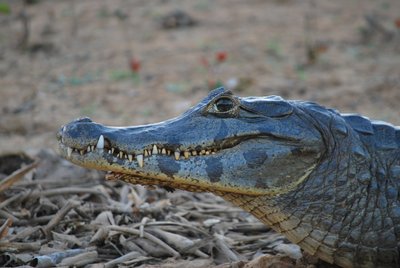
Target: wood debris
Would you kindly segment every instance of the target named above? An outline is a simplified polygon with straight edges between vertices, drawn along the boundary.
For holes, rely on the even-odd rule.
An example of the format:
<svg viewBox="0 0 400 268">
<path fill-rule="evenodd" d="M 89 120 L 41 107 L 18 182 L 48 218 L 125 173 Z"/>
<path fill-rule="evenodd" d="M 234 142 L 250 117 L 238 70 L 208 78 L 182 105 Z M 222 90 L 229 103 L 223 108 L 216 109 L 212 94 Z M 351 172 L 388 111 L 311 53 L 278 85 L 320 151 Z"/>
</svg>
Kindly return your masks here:
<svg viewBox="0 0 400 268">
<path fill-rule="evenodd" d="M 189 263 L 198 267 L 214 267 L 234 262 L 243 264 L 265 254 L 272 255 L 288 251 L 291 256 L 300 257 L 302 253 L 293 246 L 282 246 L 287 241 L 251 216 L 239 209 L 231 206 L 221 199 L 208 193 L 194 194 L 177 190 L 170 194 L 162 189 L 149 190 L 141 186 L 131 185 L 116 181 L 105 182 L 103 173 L 83 169 L 72 165 L 49 151 L 42 151 L 35 156 L 41 162 L 30 176 L 25 174 L 0 194 L 0 266 L 11 266 L 30 265 L 34 267 L 70 266 L 115 267 L 177 267 L 183 267 Z"/>
</svg>

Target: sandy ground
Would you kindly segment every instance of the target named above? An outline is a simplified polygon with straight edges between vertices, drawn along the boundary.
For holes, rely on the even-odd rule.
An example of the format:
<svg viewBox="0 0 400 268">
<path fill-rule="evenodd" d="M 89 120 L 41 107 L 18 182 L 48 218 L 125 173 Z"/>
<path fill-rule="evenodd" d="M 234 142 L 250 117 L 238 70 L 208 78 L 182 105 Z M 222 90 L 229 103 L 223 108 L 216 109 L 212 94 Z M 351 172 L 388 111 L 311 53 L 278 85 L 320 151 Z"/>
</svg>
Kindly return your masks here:
<svg viewBox="0 0 400 268">
<path fill-rule="evenodd" d="M 344 112 L 354 112 L 400 125 L 400 35 L 395 23 L 400 11 L 400 1 L 233 1 L 229 0 L 213 1 L 144 1 L 75 1 L 41 1 L 37 4 L 23 7 L 19 1 L 10 1 L 11 15 L 1 14 L 0 49 L 0 151 L 13 151 L 47 147 L 56 148 L 55 132 L 63 124 L 77 117 L 89 116 L 96 121 L 111 125 L 132 125 L 159 121 L 178 115 L 197 102 L 218 82 L 239 81 L 239 85 L 232 90 L 239 95 L 281 95 L 286 98 L 312 100 Z M 197 21 L 195 26 L 166 30 L 161 25 L 162 18 L 170 12 L 181 9 Z M 17 48 L 25 36 L 19 13 L 24 10 L 29 20 L 29 36 L 23 47 Z M 137 76 L 132 77 L 129 66 L 132 57 L 141 63 Z M 227 56 L 224 62 L 216 62 L 215 55 L 222 52 Z M 383 30 L 367 22 L 365 16 L 370 16 Z M 316 54 L 315 61 L 307 55 Z"/>
</svg>

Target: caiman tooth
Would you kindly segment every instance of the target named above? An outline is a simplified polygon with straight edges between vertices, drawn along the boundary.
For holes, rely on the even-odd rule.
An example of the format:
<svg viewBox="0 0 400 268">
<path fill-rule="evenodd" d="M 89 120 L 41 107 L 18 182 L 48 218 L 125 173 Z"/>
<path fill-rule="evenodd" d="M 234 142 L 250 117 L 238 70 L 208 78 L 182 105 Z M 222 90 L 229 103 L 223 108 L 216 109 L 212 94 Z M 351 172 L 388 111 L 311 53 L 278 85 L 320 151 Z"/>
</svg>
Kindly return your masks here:
<svg viewBox="0 0 400 268">
<path fill-rule="evenodd" d="M 132 162 L 133 160 L 133 155 L 132 154 L 128 154 L 128 158 L 129 162 Z"/>
<path fill-rule="evenodd" d="M 67 147 L 67 153 L 68 157 L 71 157 L 73 149 L 69 147 Z"/>
<path fill-rule="evenodd" d="M 153 156 L 154 155 L 158 154 L 158 149 L 156 145 L 153 145 L 152 152 Z"/>
<path fill-rule="evenodd" d="M 136 156 L 138 163 L 139 166 L 142 167 L 144 166 L 143 155 L 140 154 Z"/>
<path fill-rule="evenodd" d="M 112 154 L 112 151 L 110 150 L 107 151 L 109 152 L 107 153 Z"/>
<path fill-rule="evenodd" d="M 164 147 L 161 151 L 162 154 L 165 155 L 167 154 L 166 149 Z"/>
<path fill-rule="evenodd" d="M 171 151 L 169 150 L 167 150 L 167 155 L 171 155 Z"/>
<path fill-rule="evenodd" d="M 83 150 L 78 151 L 80 152 L 80 155 L 83 155 L 85 151 Z"/>
<path fill-rule="evenodd" d="M 147 150 L 144 150 L 144 156 L 147 157 L 149 156 L 149 154 Z"/>
<path fill-rule="evenodd" d="M 91 151 L 91 146 L 90 145 L 88 146 L 86 151 L 89 152 Z"/>
<path fill-rule="evenodd" d="M 180 151 L 176 151 L 174 152 L 175 160 L 179 160 L 180 156 Z"/>
<path fill-rule="evenodd" d="M 111 153 L 113 154 L 115 150 L 115 148 L 111 148 Z"/>
<path fill-rule="evenodd" d="M 207 150 L 205 153 L 207 155 L 211 154 L 209 153 L 211 152 Z"/>
<path fill-rule="evenodd" d="M 193 156 L 196 156 L 197 155 L 197 151 L 194 150 L 191 152 Z"/>
<path fill-rule="evenodd" d="M 205 154 L 205 150 L 204 149 L 200 151 L 200 155 L 204 155 Z"/>
<path fill-rule="evenodd" d="M 100 135 L 100 136 L 97 142 L 96 147 L 98 149 L 104 149 L 104 139 L 103 135 Z"/>
<path fill-rule="evenodd" d="M 184 155 L 185 159 L 188 159 L 189 158 L 189 154 L 191 154 L 187 151 L 184 151 Z"/>
<path fill-rule="evenodd" d="M 121 150 L 119 153 L 119 158 L 123 159 L 124 155 L 124 154 Z"/>
</svg>

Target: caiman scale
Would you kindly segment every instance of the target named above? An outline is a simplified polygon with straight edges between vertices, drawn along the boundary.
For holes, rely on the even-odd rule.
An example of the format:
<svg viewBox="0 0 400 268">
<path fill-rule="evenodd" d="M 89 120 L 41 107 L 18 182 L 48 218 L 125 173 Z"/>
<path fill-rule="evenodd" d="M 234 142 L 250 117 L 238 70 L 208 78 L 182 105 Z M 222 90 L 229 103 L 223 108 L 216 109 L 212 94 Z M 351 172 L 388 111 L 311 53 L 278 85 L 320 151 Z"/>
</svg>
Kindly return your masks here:
<svg viewBox="0 0 400 268">
<path fill-rule="evenodd" d="M 211 92 L 206 98 L 179 117 L 156 124 L 130 127 L 109 127 L 93 122 L 87 118 L 78 119 L 62 127 L 58 134 L 61 154 L 73 163 L 89 168 L 110 171 L 109 177 L 136 184 L 170 187 L 196 192 L 207 191 L 218 195 L 249 212 L 260 220 L 298 245 L 305 251 L 327 262 L 344 267 L 400 267 L 400 202 L 399 198 L 400 170 L 400 128 L 381 121 L 373 121 L 358 115 L 345 115 L 311 102 L 285 100 L 277 96 L 261 97 L 237 97 L 222 87 Z"/>
</svg>

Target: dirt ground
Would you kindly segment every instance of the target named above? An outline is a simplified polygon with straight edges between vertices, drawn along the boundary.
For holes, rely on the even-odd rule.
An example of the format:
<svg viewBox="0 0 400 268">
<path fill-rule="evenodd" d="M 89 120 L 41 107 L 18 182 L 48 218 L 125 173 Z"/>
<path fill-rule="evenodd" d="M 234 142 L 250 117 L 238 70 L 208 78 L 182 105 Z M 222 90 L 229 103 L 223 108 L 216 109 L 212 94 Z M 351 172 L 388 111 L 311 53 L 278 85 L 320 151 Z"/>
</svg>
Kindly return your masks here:
<svg viewBox="0 0 400 268">
<path fill-rule="evenodd" d="M 396 1 L 234 1 L 180 1 L 176 0 L 162 1 L 116 1 L 44 1 L 23 7 L 20 1 L 10 1 L 11 14 L 1 14 L 0 49 L 0 151 L 9 151 L 48 147 L 56 149 L 55 131 L 64 123 L 81 116 L 89 116 L 96 121 L 111 125 L 135 125 L 162 120 L 178 115 L 206 95 L 212 85 L 219 82 L 239 81 L 239 87 L 232 89 L 238 95 L 281 95 L 286 98 L 312 100 L 344 112 L 354 112 L 400 125 L 400 53 L 399 28 L 394 24 L 399 15 L 400 2 Z M 178 9 L 184 11 L 198 22 L 194 26 L 166 30 L 160 25 L 164 16 Z M 141 63 L 137 77 L 131 77 L 129 65 L 132 58 Z M 29 36 L 24 43 L 24 29 L 20 13 L 24 10 L 28 20 Z M 215 55 L 220 52 L 226 53 L 226 61 L 216 61 Z M 370 16 L 375 23 L 368 23 L 366 16 Z M 310 50 L 317 60 L 310 61 Z"/>
<path fill-rule="evenodd" d="M 214 87 L 222 85 L 232 89 L 234 93 L 242 96 L 255 95 L 280 95 L 285 98 L 311 100 L 346 113 L 358 113 L 400 126 L 400 1 L 346 0 L 331 1 L 257 0 L 244 1 L 232 0 L 208 0 L 190 1 L 176 0 L 134 1 L 118 0 L 12 1 L 0 1 L 0 140 L 0 153 L 24 151 L 35 152 L 46 147 L 57 152 L 56 131 L 60 126 L 78 117 L 89 116 L 95 121 L 109 125 L 132 125 L 149 123 L 167 119 L 178 115 L 200 100 Z"/>
</svg>

